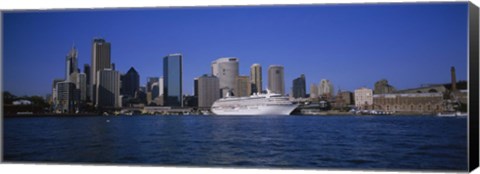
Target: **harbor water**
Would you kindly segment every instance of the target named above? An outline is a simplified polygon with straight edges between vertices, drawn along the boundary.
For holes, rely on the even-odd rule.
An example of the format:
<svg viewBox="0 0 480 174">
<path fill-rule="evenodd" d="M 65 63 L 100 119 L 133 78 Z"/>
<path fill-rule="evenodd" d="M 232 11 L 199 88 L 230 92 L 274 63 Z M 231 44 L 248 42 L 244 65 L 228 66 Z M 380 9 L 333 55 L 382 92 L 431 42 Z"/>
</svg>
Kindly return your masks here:
<svg viewBox="0 0 480 174">
<path fill-rule="evenodd" d="M 3 151 L 4 162 L 96 164 L 178 166 L 223 167 L 342 169 L 409 170 L 467 171 L 467 121 L 465 117 L 458 118 L 426 116 L 234 116 L 133 116 L 33 117 L 4 118 Z"/>
</svg>

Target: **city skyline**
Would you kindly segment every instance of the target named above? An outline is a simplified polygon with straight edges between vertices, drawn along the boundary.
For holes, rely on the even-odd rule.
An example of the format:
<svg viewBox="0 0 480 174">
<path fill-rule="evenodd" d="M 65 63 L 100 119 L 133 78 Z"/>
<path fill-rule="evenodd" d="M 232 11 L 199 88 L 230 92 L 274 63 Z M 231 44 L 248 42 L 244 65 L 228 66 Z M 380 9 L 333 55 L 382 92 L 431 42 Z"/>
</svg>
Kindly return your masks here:
<svg viewBox="0 0 480 174">
<path fill-rule="evenodd" d="M 466 80 L 466 47 L 467 36 L 466 27 L 467 3 L 430 4 L 373 5 L 279 6 L 245 7 L 141 9 L 113 10 L 30 12 L 9 12 L 4 14 L 4 91 L 9 91 L 17 95 L 44 95 L 51 92 L 52 79 L 64 77 L 65 58 L 74 43 L 78 51 L 78 66 L 91 63 L 91 44 L 94 37 L 105 38 L 111 45 L 111 59 L 116 65 L 115 69 L 124 74 L 132 67 L 139 71 L 141 87 L 146 85 L 146 77 L 163 77 L 162 58 L 166 55 L 179 52 L 183 54 L 183 88 L 184 94 L 193 94 L 193 79 L 204 74 L 210 74 L 210 63 L 220 57 L 235 57 L 239 59 L 239 75 L 249 75 L 251 65 L 255 63 L 262 65 L 263 82 L 262 87 L 267 87 L 268 66 L 276 64 L 284 66 L 285 76 L 285 92 L 290 93 L 292 80 L 305 73 L 306 85 L 317 84 L 323 79 L 328 79 L 334 84 L 334 88 L 352 91 L 363 86 L 373 88 L 374 83 L 381 79 L 386 79 L 398 89 L 417 87 L 425 83 L 448 83 L 450 78 L 448 69 L 453 65 L 457 70 L 457 80 Z M 167 20 L 173 29 L 158 29 L 163 26 Z M 159 23 L 147 23 L 155 17 L 159 17 Z M 128 35 L 130 30 L 146 33 Z M 51 37 L 49 45 L 40 43 Z M 347 19 L 352 16 L 344 13 L 354 13 L 355 19 Z M 69 27 L 58 27 L 61 23 Z M 88 24 L 96 26 L 86 29 Z"/>
</svg>

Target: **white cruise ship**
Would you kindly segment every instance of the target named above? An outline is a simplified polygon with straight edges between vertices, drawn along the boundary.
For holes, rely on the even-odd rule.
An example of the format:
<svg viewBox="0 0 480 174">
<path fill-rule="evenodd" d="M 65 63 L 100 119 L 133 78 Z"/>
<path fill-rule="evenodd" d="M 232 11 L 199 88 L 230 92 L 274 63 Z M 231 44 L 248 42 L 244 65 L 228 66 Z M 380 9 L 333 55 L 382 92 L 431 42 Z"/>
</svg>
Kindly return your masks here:
<svg viewBox="0 0 480 174">
<path fill-rule="evenodd" d="M 255 94 L 248 97 L 228 97 L 220 99 L 214 102 L 211 108 L 212 112 L 217 115 L 288 115 L 299 105 L 291 103 L 288 98 L 279 94 L 273 94 L 268 92 L 267 94 Z"/>
</svg>

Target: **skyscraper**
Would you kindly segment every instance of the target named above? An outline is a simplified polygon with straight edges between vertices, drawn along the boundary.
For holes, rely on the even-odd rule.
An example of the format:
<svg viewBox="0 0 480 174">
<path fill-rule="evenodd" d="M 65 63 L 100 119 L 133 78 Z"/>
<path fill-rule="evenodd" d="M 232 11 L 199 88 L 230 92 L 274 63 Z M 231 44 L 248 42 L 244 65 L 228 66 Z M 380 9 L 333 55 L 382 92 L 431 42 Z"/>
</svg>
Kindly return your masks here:
<svg viewBox="0 0 480 174">
<path fill-rule="evenodd" d="M 91 78 L 92 92 L 91 97 L 92 95 L 92 101 L 97 102 L 96 98 L 97 86 L 96 88 L 98 74 L 96 73 L 101 70 L 106 69 L 110 69 L 111 67 L 111 44 L 103 39 L 97 38 L 93 39 L 92 50 L 91 72 L 90 76 Z"/>
<path fill-rule="evenodd" d="M 111 69 L 102 69 L 104 70 L 99 70 L 97 74 L 96 92 L 97 96 L 96 101 L 96 107 L 115 108 L 117 108 L 121 106 L 120 98 L 120 73 Z"/>
<path fill-rule="evenodd" d="M 78 87 L 80 96 L 79 99 L 83 102 L 87 100 L 87 86 L 86 82 L 87 82 L 86 78 L 86 74 L 84 73 L 80 73 L 78 77 L 79 85 Z"/>
<path fill-rule="evenodd" d="M 270 65 L 268 69 L 268 89 L 273 93 L 275 93 L 283 95 L 285 94 L 284 75 L 284 67 L 280 65 Z"/>
<path fill-rule="evenodd" d="M 198 92 L 199 89 L 198 88 L 198 78 L 194 78 L 194 96 L 197 97 L 198 97 L 199 90 Z"/>
<path fill-rule="evenodd" d="M 315 84 L 311 84 L 310 87 L 310 98 L 318 98 L 318 86 Z"/>
<path fill-rule="evenodd" d="M 234 95 L 238 97 L 246 96 L 250 96 L 251 92 L 251 86 L 252 86 L 250 82 L 249 76 L 237 76 L 236 79 L 235 90 Z"/>
<path fill-rule="evenodd" d="M 91 101 L 91 93 L 92 95 L 91 89 L 92 91 L 91 86 L 91 69 L 89 64 L 84 64 L 84 72 L 86 76 L 86 101 Z"/>
<path fill-rule="evenodd" d="M 239 62 L 238 58 L 232 57 L 228 57 L 224 58 L 220 58 L 212 62 L 211 66 L 212 68 L 212 75 L 216 76 L 219 80 L 219 88 L 221 91 L 221 97 L 225 97 L 227 92 L 235 92 L 235 78 L 238 76 L 239 72 Z"/>
<path fill-rule="evenodd" d="M 121 80 L 121 95 L 124 95 L 124 97 L 129 97 L 133 98 L 135 95 L 135 91 L 137 91 L 139 89 L 140 85 L 140 78 L 138 73 L 132 66 L 125 75 L 122 75 Z"/>
<path fill-rule="evenodd" d="M 183 106 L 182 79 L 182 72 L 183 74 L 182 65 L 182 54 L 171 54 L 164 57 L 163 62 L 164 88 L 163 93 L 164 91 L 164 104 L 167 106 Z"/>
<path fill-rule="evenodd" d="M 330 81 L 326 79 L 322 79 L 320 82 L 318 91 L 319 93 L 319 97 L 322 97 L 326 99 L 329 99 L 334 96 L 334 89 L 333 85 Z"/>
<path fill-rule="evenodd" d="M 292 94 L 293 98 L 304 98 L 306 95 L 306 84 L 305 75 L 303 74 L 302 73 L 300 77 L 293 80 L 292 90 Z"/>
<path fill-rule="evenodd" d="M 216 76 L 212 76 L 204 75 L 202 76 L 197 78 L 198 88 L 198 106 L 201 107 L 211 107 L 211 106 L 216 100 L 220 98 L 219 85 L 219 80 Z"/>
<path fill-rule="evenodd" d="M 250 68 L 250 79 L 253 85 L 252 86 L 252 92 L 255 93 L 261 93 L 262 91 L 262 69 L 260 64 L 253 64 Z"/>
<path fill-rule="evenodd" d="M 78 52 L 75 46 L 73 45 L 71 49 L 67 55 L 66 58 L 66 78 L 65 76 L 66 81 L 72 81 L 71 76 L 74 72 L 80 73 L 78 71 Z"/>
</svg>

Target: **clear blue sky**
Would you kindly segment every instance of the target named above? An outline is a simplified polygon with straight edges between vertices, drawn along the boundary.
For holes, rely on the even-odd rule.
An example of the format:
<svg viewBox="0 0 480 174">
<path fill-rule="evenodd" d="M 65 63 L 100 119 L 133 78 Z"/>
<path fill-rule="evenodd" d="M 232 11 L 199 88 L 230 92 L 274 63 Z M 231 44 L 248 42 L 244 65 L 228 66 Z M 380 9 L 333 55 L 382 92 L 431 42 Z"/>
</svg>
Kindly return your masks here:
<svg viewBox="0 0 480 174">
<path fill-rule="evenodd" d="M 415 87 L 427 83 L 446 83 L 450 81 L 450 66 L 456 66 L 458 80 L 467 80 L 467 2 L 452 3 L 340 5 L 223 7 L 89 10 L 5 12 L 3 16 L 3 89 L 18 95 L 44 95 L 51 92 L 51 86 L 53 78 L 64 78 L 65 70 L 65 57 L 74 42 L 79 51 L 79 68 L 83 69 L 83 64 L 91 62 L 91 46 L 94 37 L 102 37 L 112 43 L 112 61 L 120 72 L 125 73 L 133 66 L 140 73 L 141 85 L 145 85 L 147 76 L 162 76 L 162 58 L 169 53 L 182 53 L 184 57 L 184 93 L 192 94 L 194 78 L 206 73 L 211 73 L 210 63 L 217 58 L 227 56 L 238 57 L 240 61 L 240 74 L 248 76 L 250 64 L 261 63 L 263 70 L 263 86 L 267 86 L 267 67 L 272 64 L 284 65 L 286 92 L 290 93 L 293 79 L 305 73 L 307 81 L 307 92 L 311 83 L 318 84 L 322 78 L 331 80 L 336 89 L 352 90 L 364 86 L 372 88 L 376 81 L 385 78 L 398 89 Z"/>
</svg>

